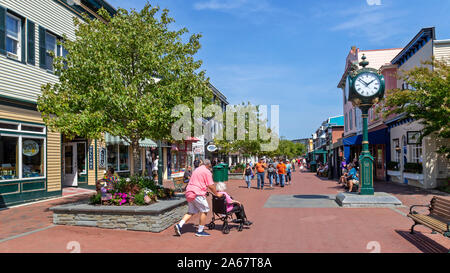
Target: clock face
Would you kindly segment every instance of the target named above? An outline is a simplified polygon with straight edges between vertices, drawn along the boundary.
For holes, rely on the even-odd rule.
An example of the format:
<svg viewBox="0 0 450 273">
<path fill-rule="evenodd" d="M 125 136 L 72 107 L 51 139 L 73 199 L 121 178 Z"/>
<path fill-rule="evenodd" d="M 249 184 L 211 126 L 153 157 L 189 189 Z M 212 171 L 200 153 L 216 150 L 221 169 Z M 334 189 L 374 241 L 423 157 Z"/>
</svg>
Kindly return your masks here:
<svg viewBox="0 0 450 273">
<path fill-rule="evenodd" d="M 355 84 L 354 86 L 357 93 L 362 96 L 366 97 L 370 97 L 374 95 L 380 90 L 381 86 L 380 80 L 378 76 L 376 74 L 368 72 L 364 72 L 364 73 L 359 74 L 355 80 Z"/>
</svg>

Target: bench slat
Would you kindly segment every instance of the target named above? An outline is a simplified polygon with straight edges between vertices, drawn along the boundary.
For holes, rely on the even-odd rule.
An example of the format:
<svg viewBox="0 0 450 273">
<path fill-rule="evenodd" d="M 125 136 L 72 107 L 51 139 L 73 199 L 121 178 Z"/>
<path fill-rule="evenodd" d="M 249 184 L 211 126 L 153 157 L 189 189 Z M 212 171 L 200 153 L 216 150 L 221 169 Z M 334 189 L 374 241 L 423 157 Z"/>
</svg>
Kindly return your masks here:
<svg viewBox="0 0 450 273">
<path fill-rule="evenodd" d="M 445 206 L 450 206 L 450 201 L 449 199 L 445 199 L 440 197 L 434 197 L 434 202 L 432 202 L 432 205 L 437 204 L 441 204 Z"/>
<path fill-rule="evenodd" d="M 441 217 L 441 221 L 446 222 L 450 222 L 450 216 L 446 213 L 439 210 L 434 210 L 432 211 L 431 211 L 430 215 L 435 215 L 439 217 L 440 219 Z"/>
<path fill-rule="evenodd" d="M 445 206 L 441 204 L 437 204 L 436 206 L 436 204 L 432 206 L 431 209 L 434 210 L 432 209 L 437 209 L 442 210 L 442 211 L 447 213 L 450 214 L 450 206 Z"/>
<path fill-rule="evenodd" d="M 442 233 L 446 231 L 447 231 L 447 225 L 444 223 L 431 217 L 426 215 L 414 214 L 409 214 L 408 216 L 418 222 L 419 222 L 424 225 L 429 226 L 433 229 Z"/>
</svg>

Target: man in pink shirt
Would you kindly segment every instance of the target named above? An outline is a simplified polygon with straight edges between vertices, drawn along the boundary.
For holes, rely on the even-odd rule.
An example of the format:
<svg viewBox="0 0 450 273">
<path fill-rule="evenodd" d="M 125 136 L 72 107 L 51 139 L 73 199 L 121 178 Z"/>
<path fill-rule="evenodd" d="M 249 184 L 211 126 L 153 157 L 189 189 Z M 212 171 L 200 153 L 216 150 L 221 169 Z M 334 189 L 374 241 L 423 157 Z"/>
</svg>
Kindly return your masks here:
<svg viewBox="0 0 450 273">
<path fill-rule="evenodd" d="M 210 209 L 206 198 L 206 194 L 209 188 L 214 195 L 221 197 L 222 195 L 217 193 L 215 185 L 213 181 L 211 170 L 212 166 L 210 160 L 205 160 L 203 165 L 195 169 L 186 188 L 186 192 L 185 195 L 188 202 L 188 213 L 184 215 L 180 223 L 174 226 L 175 232 L 178 236 L 181 236 L 181 230 L 183 225 L 195 214 L 200 213 L 200 220 L 198 230 L 196 236 L 200 237 L 211 236 L 203 230 L 206 223 L 207 218 L 207 214 Z"/>
</svg>

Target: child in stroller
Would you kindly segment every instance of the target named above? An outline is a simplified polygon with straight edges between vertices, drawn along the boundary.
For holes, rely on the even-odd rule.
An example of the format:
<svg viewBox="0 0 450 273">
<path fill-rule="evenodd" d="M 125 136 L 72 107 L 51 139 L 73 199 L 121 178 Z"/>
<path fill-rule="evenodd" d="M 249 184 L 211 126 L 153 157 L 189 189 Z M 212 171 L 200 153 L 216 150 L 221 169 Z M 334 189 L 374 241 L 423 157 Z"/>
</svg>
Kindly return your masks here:
<svg viewBox="0 0 450 273">
<path fill-rule="evenodd" d="M 214 229 L 215 225 L 215 214 L 220 218 L 218 219 L 223 221 L 223 233 L 228 234 L 230 229 L 228 223 L 228 219 L 233 217 L 232 216 L 234 212 L 236 219 L 232 221 L 235 223 L 239 223 L 238 231 L 242 231 L 244 225 L 249 226 L 253 223 L 247 220 L 245 212 L 244 207 L 240 201 L 234 200 L 225 192 L 226 188 L 226 184 L 222 182 L 218 182 L 216 186 L 217 191 L 220 197 L 213 195 L 213 200 L 212 204 L 213 210 L 213 217 L 211 223 L 208 225 L 209 229 Z"/>
</svg>

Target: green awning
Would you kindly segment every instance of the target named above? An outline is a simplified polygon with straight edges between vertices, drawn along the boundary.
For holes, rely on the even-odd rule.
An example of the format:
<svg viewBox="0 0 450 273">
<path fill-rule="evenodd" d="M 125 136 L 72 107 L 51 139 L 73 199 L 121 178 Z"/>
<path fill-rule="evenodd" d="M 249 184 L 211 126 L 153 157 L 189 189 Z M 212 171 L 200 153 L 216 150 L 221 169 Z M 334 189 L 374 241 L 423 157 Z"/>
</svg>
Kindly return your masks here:
<svg viewBox="0 0 450 273">
<path fill-rule="evenodd" d="M 129 146 L 129 143 L 117 136 L 113 136 L 108 133 L 105 133 L 105 140 L 107 145 L 114 145 L 118 144 L 122 145 Z M 153 140 L 149 139 L 139 140 L 140 147 L 149 147 L 156 148 L 157 146 L 157 145 Z"/>
</svg>

